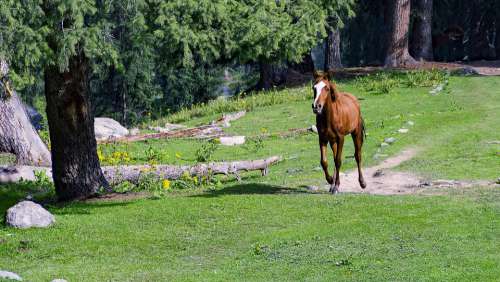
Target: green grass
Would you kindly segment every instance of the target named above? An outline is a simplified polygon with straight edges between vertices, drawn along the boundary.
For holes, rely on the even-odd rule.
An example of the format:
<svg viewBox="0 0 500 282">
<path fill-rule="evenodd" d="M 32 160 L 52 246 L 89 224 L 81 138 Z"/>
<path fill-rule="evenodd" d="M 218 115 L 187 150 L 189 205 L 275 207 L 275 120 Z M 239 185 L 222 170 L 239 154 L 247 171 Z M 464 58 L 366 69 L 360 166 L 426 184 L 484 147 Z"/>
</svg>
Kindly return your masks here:
<svg viewBox="0 0 500 282">
<path fill-rule="evenodd" d="M 0 227 L 0 268 L 17 272 L 27 281 L 47 281 L 59 277 L 72 281 L 305 281 L 496 281 L 500 275 L 500 191 L 494 188 L 441 191 L 430 195 L 382 196 L 343 194 L 337 196 L 308 192 L 301 186 L 325 184 L 322 172 L 318 171 L 319 155 L 316 135 L 309 134 L 284 138 L 275 135 L 296 128 L 303 128 L 315 123 L 308 98 L 310 87 L 287 90 L 296 94 L 291 99 L 255 107 L 226 131 L 235 134 L 257 136 L 263 132 L 276 134 L 263 140 L 263 149 L 253 146 L 221 147 L 214 153 L 213 160 L 255 159 L 279 154 L 286 160 L 271 168 L 268 176 L 262 177 L 257 173 L 244 174 L 241 184 L 231 177 L 222 177 L 223 187 L 213 190 L 178 190 L 158 200 L 142 199 L 127 201 L 74 203 L 63 206 L 49 206 L 57 219 L 57 224 L 48 230 L 17 230 Z M 397 168 L 431 178 L 466 179 L 497 179 L 500 175 L 500 146 L 486 143 L 499 139 L 500 77 L 451 77 L 448 89 L 436 96 L 428 95 L 429 88 L 394 88 L 389 94 L 379 95 L 363 90 L 356 82 L 343 82 L 340 87 L 360 97 L 369 135 L 364 150 L 365 164 L 370 165 L 380 162 L 372 157 L 376 154 L 393 155 L 408 147 L 420 147 L 420 155 Z M 131 163 L 144 163 L 148 161 L 146 152 L 149 147 L 157 151 L 160 163 L 191 164 L 202 142 L 190 140 L 152 140 L 147 142 L 101 146 L 102 152 L 127 151 L 132 158 Z M 4 210 L 35 188 L 19 185 L 0 186 L 0 209 Z M 190 125 L 205 123 L 218 116 L 219 112 L 200 108 L 196 110 L 200 116 L 185 122 Z M 397 138 L 396 144 L 379 151 L 379 144 L 389 135 Z M 408 134 L 395 133 L 409 121 L 415 122 Z M 354 168 L 353 158 L 344 158 L 343 170 Z M 347 140 L 345 156 L 353 155 L 352 141 Z M 239 110 L 239 106 L 227 102 L 220 108 Z"/>
</svg>

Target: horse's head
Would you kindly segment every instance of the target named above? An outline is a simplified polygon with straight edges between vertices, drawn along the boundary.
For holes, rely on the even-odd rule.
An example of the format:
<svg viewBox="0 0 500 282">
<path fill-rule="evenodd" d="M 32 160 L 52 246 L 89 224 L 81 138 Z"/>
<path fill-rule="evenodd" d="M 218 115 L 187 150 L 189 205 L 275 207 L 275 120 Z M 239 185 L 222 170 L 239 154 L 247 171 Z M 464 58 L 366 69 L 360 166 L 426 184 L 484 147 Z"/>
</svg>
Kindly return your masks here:
<svg viewBox="0 0 500 282">
<path fill-rule="evenodd" d="M 330 80 L 328 73 L 320 72 L 314 72 L 314 79 L 315 81 L 313 87 L 314 98 L 312 106 L 313 112 L 318 115 L 321 114 L 330 94 L 331 96 L 334 92 L 333 86 L 331 85 Z"/>
</svg>

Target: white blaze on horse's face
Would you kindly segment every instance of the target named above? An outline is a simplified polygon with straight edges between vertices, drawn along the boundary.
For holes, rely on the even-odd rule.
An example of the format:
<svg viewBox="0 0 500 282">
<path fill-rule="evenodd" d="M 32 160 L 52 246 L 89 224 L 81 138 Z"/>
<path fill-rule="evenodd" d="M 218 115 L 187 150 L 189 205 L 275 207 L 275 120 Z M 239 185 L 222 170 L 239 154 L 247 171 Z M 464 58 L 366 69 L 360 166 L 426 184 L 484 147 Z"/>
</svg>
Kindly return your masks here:
<svg viewBox="0 0 500 282">
<path fill-rule="evenodd" d="M 321 113 L 321 109 L 323 105 L 318 105 L 318 101 L 321 95 L 323 89 L 326 85 L 327 84 L 323 81 L 320 81 L 320 82 L 314 85 L 314 100 L 312 105 L 313 111 L 314 113 L 319 114 Z"/>
</svg>

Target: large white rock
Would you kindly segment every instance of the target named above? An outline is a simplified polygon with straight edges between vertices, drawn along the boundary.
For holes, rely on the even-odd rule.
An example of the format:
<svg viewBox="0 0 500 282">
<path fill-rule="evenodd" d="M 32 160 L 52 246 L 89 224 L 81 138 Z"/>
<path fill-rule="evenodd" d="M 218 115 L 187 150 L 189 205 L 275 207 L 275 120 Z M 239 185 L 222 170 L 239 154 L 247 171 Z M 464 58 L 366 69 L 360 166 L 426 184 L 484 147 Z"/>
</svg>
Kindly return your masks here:
<svg viewBox="0 0 500 282">
<path fill-rule="evenodd" d="M 129 135 L 128 129 L 124 127 L 118 122 L 114 119 L 108 118 L 98 117 L 100 118 L 95 118 L 94 124 L 95 132 L 96 139 L 100 140 L 112 138 L 121 137 Z"/>
<path fill-rule="evenodd" d="M 6 271 L 4 271 L 0 270 L 0 279 L 6 279 L 18 281 L 22 281 L 22 278 L 17 274 L 12 272 Z"/>
<path fill-rule="evenodd" d="M 220 137 L 220 141 L 221 145 L 229 146 L 240 145 L 244 144 L 245 142 L 245 136 L 232 136 L 230 137 Z"/>
<path fill-rule="evenodd" d="M 18 228 L 25 229 L 35 227 L 43 228 L 48 227 L 56 222 L 54 216 L 40 205 L 30 201 L 23 201 L 13 206 L 7 210 L 6 219 L 6 224 L 13 227 Z"/>
</svg>

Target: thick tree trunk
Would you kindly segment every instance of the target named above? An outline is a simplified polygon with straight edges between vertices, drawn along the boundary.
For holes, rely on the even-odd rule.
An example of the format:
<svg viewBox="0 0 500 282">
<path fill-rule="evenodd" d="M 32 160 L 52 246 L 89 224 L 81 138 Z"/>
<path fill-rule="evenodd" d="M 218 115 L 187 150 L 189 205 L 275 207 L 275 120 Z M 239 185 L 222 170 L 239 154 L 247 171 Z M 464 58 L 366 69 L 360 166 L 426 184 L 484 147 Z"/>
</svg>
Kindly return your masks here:
<svg viewBox="0 0 500 282">
<path fill-rule="evenodd" d="M 386 56 L 384 65 L 387 67 L 402 67 L 415 64 L 415 60 L 410 55 L 408 49 L 409 26 L 410 20 L 410 0 L 395 0 L 392 6 L 391 29 Z"/>
<path fill-rule="evenodd" d="M 32 125 L 27 114 L 24 106 L 14 90 L 9 84 L 7 77 L 8 73 L 8 64 L 4 61 L 0 59 L 0 152 L 6 152 L 14 154 L 16 156 L 18 164 L 26 165 L 45 166 L 50 166 L 51 162 L 50 153 L 46 146 L 40 138 L 34 127 Z"/>
<path fill-rule="evenodd" d="M 325 68 L 324 66 L 325 71 L 336 70 L 334 69 L 342 68 L 341 56 L 340 49 L 340 31 L 337 27 L 337 29 L 329 31 L 328 34 L 325 51 Z"/>
<path fill-rule="evenodd" d="M 415 0 L 414 3 L 415 19 L 413 25 L 412 32 L 412 36 L 411 53 L 416 60 L 420 60 L 433 61 L 432 30 L 432 22 L 433 4 L 433 0 Z"/>
<path fill-rule="evenodd" d="M 47 103 L 47 113 L 52 149 L 53 173 L 56 192 L 60 200 L 82 199 L 92 196 L 109 187 L 107 182 L 101 170 L 96 150 L 97 146 L 94 131 L 94 119 L 88 97 L 88 61 L 82 53 L 81 55 L 70 58 L 68 70 L 61 73 L 57 67 L 48 67 L 45 71 L 45 91 Z"/>
<path fill-rule="evenodd" d="M 259 65 L 259 70 L 260 74 L 259 81 L 257 85 L 257 90 L 268 90 L 272 88 L 273 84 L 273 80 L 272 65 L 266 62 L 260 60 Z"/>
</svg>

